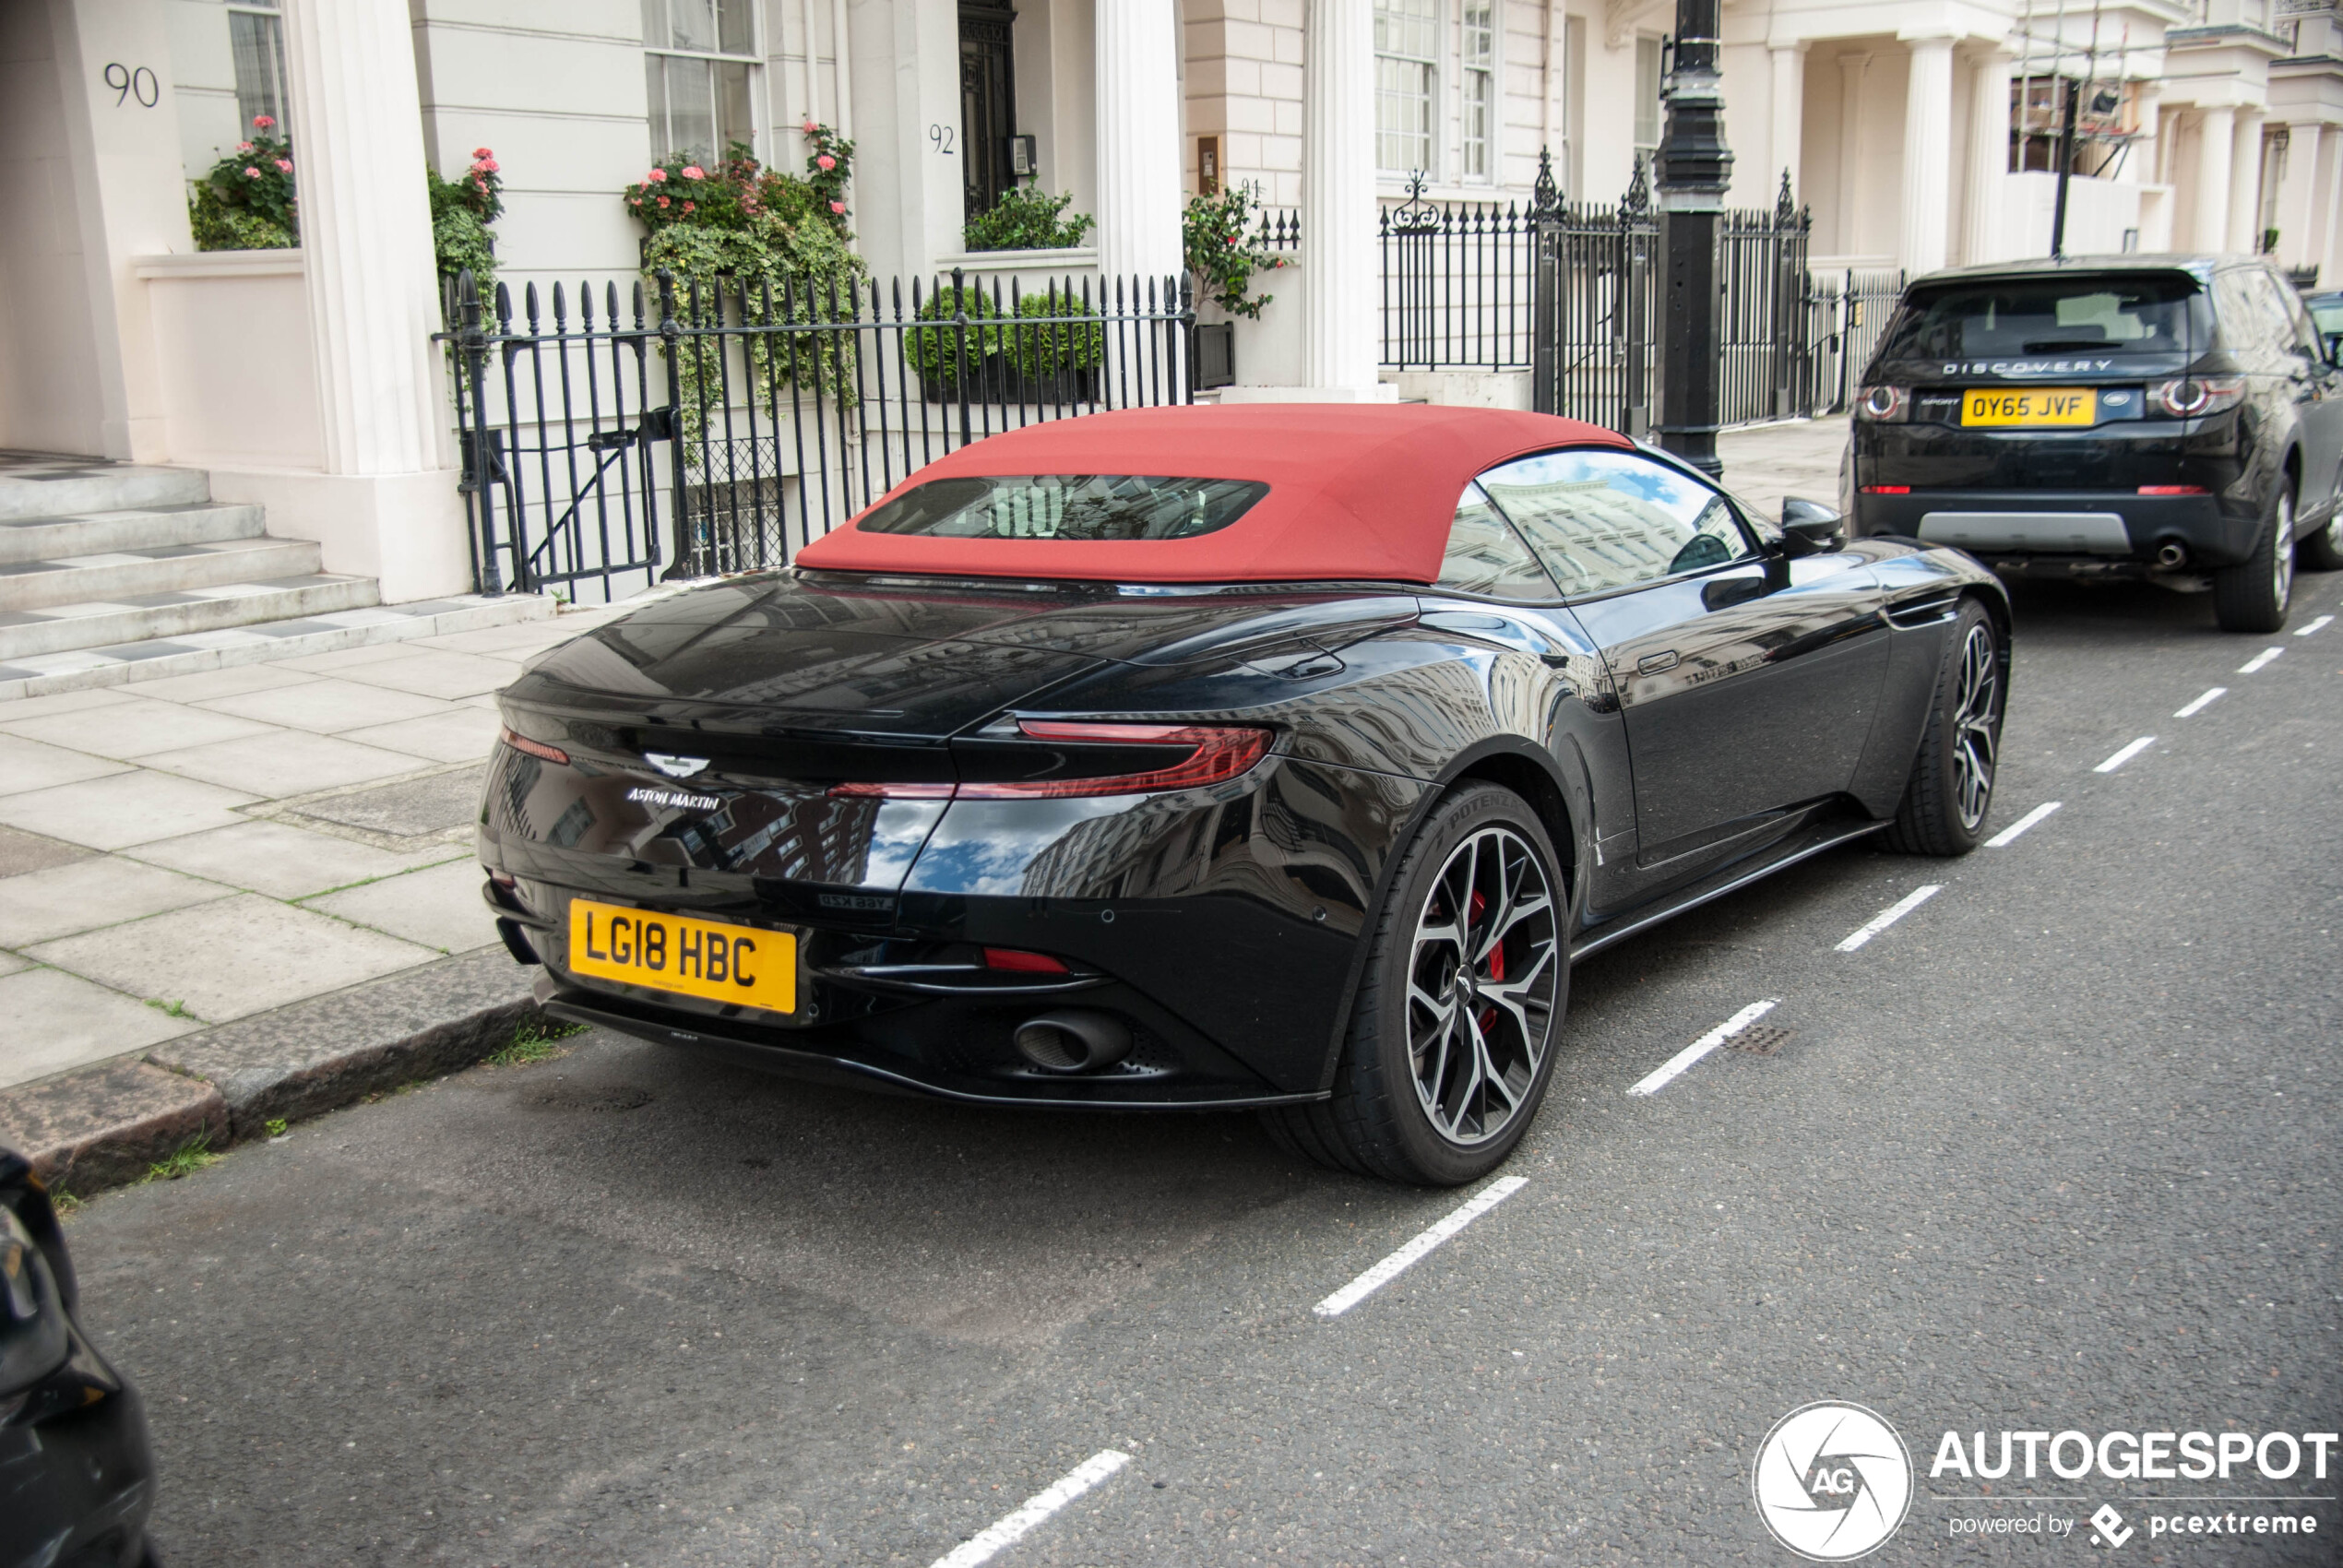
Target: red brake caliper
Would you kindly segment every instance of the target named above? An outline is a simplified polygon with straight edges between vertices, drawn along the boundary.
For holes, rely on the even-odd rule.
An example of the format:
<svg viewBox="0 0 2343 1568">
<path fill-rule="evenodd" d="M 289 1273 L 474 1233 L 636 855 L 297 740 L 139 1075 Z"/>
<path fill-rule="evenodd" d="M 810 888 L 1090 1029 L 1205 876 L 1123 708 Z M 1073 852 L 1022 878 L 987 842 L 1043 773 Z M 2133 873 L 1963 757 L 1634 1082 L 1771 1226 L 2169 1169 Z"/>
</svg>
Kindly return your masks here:
<svg viewBox="0 0 2343 1568">
<path fill-rule="evenodd" d="M 1490 954 L 1490 979 L 1502 982 L 1505 978 L 1505 954 L 1501 942 Z M 1478 921 L 1483 915 L 1486 906 L 1485 895 L 1475 889 L 1470 899 L 1470 921 L 1468 924 L 1467 941 L 1470 941 L 1470 921 Z M 1485 1010 L 1479 1020 L 1484 1035 L 1494 1031 L 1497 1010 L 1493 1006 Z"/>
</svg>

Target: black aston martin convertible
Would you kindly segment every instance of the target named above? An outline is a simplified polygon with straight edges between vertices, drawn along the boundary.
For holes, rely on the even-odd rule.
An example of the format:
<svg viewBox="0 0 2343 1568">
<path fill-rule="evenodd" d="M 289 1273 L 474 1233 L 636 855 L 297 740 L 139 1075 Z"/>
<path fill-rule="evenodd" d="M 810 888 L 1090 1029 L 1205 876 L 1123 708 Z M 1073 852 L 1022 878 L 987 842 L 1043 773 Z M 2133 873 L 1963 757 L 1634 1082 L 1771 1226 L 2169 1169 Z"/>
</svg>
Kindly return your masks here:
<svg viewBox="0 0 2343 1568">
<path fill-rule="evenodd" d="M 1594 427 L 1545 416 L 1481 410 L 1300 405 L 1145 410 L 1066 420 L 993 437 L 930 465 L 780 571 L 717 582 L 655 601 L 550 652 L 507 690 L 479 834 L 501 930 L 553 1013 L 775 1068 L 993 1104 L 1123 1109 L 1258 1108 L 1287 1143 L 1328 1164 L 1402 1181 L 1458 1184 L 1491 1170 L 1524 1134 L 1552 1075 L 1573 960 L 1805 857 L 1871 834 L 1909 853 L 1960 854 L 1976 845 L 1989 809 L 2009 664 L 2009 611 L 1997 580 L 1959 552 L 1884 538 L 1849 541 L 1836 513 L 1793 500 L 1778 526 L 1751 516 L 1694 469 Z"/>
</svg>

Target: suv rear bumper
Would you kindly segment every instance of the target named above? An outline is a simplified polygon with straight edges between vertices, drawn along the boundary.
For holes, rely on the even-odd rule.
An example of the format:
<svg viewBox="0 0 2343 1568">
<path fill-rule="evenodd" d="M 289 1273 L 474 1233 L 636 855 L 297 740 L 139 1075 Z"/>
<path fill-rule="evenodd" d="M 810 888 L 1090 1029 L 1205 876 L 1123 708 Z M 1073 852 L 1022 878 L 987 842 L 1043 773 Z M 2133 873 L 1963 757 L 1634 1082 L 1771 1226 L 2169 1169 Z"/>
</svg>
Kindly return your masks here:
<svg viewBox="0 0 2343 1568">
<path fill-rule="evenodd" d="M 1861 536 L 1895 534 L 1960 548 L 1989 562 L 2008 558 L 2058 558 L 2097 570 L 2157 566 L 2159 551 L 2175 544 L 2186 553 L 2185 563 L 2168 569 L 2190 570 L 2235 564 L 2250 558 L 2260 527 L 2259 517 L 2231 516 L 2215 494 L 2149 496 L 2134 492 L 1917 490 L 1899 494 L 1857 493 L 1854 497 L 1854 531 Z"/>
</svg>

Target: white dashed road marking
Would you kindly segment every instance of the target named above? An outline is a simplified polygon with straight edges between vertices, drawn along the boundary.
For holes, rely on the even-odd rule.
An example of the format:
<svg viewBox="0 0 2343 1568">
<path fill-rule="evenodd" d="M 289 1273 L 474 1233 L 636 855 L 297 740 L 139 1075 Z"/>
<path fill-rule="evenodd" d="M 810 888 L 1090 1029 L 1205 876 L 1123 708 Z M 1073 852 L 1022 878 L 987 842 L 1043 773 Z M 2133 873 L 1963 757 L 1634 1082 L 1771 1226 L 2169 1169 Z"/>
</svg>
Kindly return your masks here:
<svg viewBox="0 0 2343 1568">
<path fill-rule="evenodd" d="M 1985 848 L 2005 848 L 2028 830 L 2060 809 L 2063 802 L 2050 802 L 2036 807 L 2003 831 L 1986 841 Z"/>
<path fill-rule="evenodd" d="M 2244 674 L 2256 672 L 2278 658 L 2284 651 L 2283 647 L 2272 647 L 2256 655 L 2239 669 L 2239 673 Z"/>
<path fill-rule="evenodd" d="M 2306 625 L 2297 630 L 2294 635 L 2298 636 L 2305 636 L 2314 634 L 2335 621 L 2335 616 L 2331 614 L 2324 614 L 2317 617 Z"/>
<path fill-rule="evenodd" d="M 1660 1067 L 1630 1087 L 1627 1093 L 1632 1096 L 1650 1096 L 1778 1004 L 1779 998 L 1752 1004 L 1672 1057 Z"/>
<path fill-rule="evenodd" d="M 2149 736 L 2140 738 L 2127 744 L 2095 767 L 2094 772 L 2105 774 L 2114 772 L 2154 742 L 2156 737 Z"/>
<path fill-rule="evenodd" d="M 1837 952 L 1854 953 L 1904 916 L 1943 890 L 1941 885 L 1927 885 L 1919 888 L 1860 928 L 1837 945 Z"/>
<path fill-rule="evenodd" d="M 932 1568 L 977 1568 L 1130 1462 L 1130 1455 L 1110 1449 L 1099 1453 L 1009 1515 L 935 1562 Z"/>
<path fill-rule="evenodd" d="M 2194 715 L 2226 694 L 2227 688 L 2217 686 L 2210 689 L 2187 704 L 2174 714 L 2175 719 L 2186 719 Z"/>
<path fill-rule="evenodd" d="M 1478 1194 L 1336 1292 L 1316 1304 L 1313 1312 L 1321 1318 L 1330 1319 L 1341 1315 L 1527 1183 L 1523 1177 L 1505 1177 L 1492 1182 Z"/>
</svg>

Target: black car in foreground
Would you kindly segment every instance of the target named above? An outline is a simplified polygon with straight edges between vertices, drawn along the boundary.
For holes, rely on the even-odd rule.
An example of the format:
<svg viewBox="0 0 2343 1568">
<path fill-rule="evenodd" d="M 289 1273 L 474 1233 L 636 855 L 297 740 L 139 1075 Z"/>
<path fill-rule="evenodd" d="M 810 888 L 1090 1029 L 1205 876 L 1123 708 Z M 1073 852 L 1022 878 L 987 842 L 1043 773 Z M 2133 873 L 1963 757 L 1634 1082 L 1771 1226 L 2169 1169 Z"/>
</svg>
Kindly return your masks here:
<svg viewBox="0 0 2343 1568">
<path fill-rule="evenodd" d="M 18 1155 L 0 1148 L 0 1568 L 128 1568 L 155 1562 L 145 1535 L 155 1478 L 143 1407 L 136 1392 L 98 1353 L 78 1324 L 77 1285 L 55 1214 L 42 1184 Z"/>
<path fill-rule="evenodd" d="M 1931 274 L 1911 282 L 1864 375 L 1856 408 L 1847 483 L 1856 533 L 1960 546 L 2004 573 L 2091 577 L 2142 576 L 2194 589 L 2209 578 L 2220 626 L 2235 632 L 2275 632 L 2287 621 L 2298 543 L 2307 566 L 2343 569 L 2343 380 L 2325 336 L 2289 282 L 2261 258 L 2129 255 L 2016 263 Z"/>
<path fill-rule="evenodd" d="M 1482 410 L 1319 406 L 1155 409 L 1066 420 L 991 438 L 927 467 L 787 569 L 704 586 L 645 606 L 547 654 L 500 696 L 505 731 L 486 785 L 478 842 L 502 931 L 553 1013 L 779 1069 L 991 1104 L 1121 1109 L 1260 1108 L 1288 1143 L 1331 1165 L 1409 1182 L 1461 1183 L 1495 1166 L 1524 1133 L 1552 1075 L 1572 961 L 1809 855 L 1874 834 L 1904 850 L 1955 855 L 1976 845 L 1989 805 L 2010 659 L 2001 583 L 1958 552 L 1886 539 L 1849 542 L 1828 508 L 1793 501 L 1782 528 L 1750 517 L 1690 468 L 1574 421 Z"/>
</svg>

